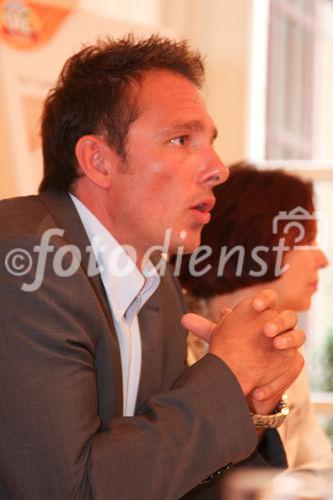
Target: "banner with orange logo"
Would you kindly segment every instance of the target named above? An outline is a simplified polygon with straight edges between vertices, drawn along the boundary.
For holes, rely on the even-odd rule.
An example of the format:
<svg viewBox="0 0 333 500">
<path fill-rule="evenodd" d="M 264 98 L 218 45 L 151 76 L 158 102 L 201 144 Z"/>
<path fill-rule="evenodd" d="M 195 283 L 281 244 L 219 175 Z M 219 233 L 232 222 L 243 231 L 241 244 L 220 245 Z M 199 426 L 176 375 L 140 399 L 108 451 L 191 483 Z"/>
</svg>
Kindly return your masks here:
<svg viewBox="0 0 333 500">
<path fill-rule="evenodd" d="M 1 39 L 13 46 L 20 49 L 30 49 L 48 41 L 59 27 L 64 19 L 77 5 L 77 0 L 48 1 L 42 0 L 29 1 L 19 0 L 0 0 L 0 33 Z"/>
</svg>

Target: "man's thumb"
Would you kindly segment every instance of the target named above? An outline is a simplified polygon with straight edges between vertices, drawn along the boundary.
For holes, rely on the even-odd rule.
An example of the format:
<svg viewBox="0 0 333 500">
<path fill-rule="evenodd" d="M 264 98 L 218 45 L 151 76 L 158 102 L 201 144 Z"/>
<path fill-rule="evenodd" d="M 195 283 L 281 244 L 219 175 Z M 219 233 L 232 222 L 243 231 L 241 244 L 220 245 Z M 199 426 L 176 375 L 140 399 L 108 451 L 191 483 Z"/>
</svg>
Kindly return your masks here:
<svg viewBox="0 0 333 500">
<path fill-rule="evenodd" d="M 201 316 L 191 313 L 184 314 L 181 319 L 181 322 L 185 329 L 192 332 L 193 334 L 209 343 L 210 336 L 212 331 L 215 328 L 216 324 L 207 319 Z"/>
</svg>

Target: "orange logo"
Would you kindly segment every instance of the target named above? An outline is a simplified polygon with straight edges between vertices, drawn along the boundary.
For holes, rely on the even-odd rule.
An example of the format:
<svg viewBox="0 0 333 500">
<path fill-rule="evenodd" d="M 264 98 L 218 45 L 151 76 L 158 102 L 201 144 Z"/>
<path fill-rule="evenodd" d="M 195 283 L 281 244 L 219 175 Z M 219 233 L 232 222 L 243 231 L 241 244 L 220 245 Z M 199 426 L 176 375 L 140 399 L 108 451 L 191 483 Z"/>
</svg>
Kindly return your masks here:
<svg viewBox="0 0 333 500">
<path fill-rule="evenodd" d="M 1 38 L 11 45 L 23 49 L 30 49 L 47 41 L 55 32 L 65 17 L 73 10 L 77 3 L 77 0 L 61 0 L 57 1 L 43 0 L 30 1 L 18 0 L 0 0 L 0 20 Z"/>
</svg>

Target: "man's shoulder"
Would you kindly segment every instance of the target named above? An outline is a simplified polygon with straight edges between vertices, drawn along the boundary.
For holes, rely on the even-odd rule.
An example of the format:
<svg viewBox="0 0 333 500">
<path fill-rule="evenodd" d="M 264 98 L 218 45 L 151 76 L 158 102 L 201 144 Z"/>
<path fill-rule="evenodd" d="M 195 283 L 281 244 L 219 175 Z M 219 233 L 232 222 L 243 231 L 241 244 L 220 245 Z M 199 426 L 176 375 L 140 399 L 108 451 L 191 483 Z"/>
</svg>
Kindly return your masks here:
<svg viewBox="0 0 333 500">
<path fill-rule="evenodd" d="M 0 202 L 0 209 L 1 211 L 10 210 L 16 209 L 20 207 L 32 207 L 36 205 L 39 201 L 39 196 L 37 195 L 30 195 L 28 196 L 20 196 L 8 198 L 1 199 Z"/>
<path fill-rule="evenodd" d="M 46 208 L 43 204 L 38 195 L 32 195 L 30 196 L 18 197 L 6 199 L 0 201 L 0 234 L 2 239 L 14 238 L 26 234 L 34 234 L 47 212 Z"/>
</svg>

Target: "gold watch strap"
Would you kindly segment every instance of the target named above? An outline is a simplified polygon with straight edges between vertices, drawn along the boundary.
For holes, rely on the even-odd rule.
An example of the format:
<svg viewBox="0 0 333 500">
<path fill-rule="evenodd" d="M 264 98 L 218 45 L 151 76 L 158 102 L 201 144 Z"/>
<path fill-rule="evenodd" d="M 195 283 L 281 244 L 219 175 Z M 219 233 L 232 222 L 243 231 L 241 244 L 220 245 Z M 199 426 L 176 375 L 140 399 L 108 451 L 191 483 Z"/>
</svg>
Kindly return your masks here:
<svg viewBox="0 0 333 500">
<path fill-rule="evenodd" d="M 288 398 L 287 394 L 283 394 L 281 400 L 276 407 L 274 412 L 269 415 L 263 415 L 259 414 L 251 413 L 252 421 L 255 427 L 259 429 L 270 429 L 270 428 L 274 429 L 279 427 L 284 421 L 289 412 L 288 402 Z"/>
</svg>

